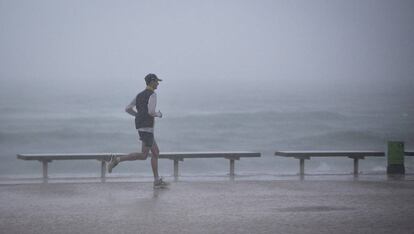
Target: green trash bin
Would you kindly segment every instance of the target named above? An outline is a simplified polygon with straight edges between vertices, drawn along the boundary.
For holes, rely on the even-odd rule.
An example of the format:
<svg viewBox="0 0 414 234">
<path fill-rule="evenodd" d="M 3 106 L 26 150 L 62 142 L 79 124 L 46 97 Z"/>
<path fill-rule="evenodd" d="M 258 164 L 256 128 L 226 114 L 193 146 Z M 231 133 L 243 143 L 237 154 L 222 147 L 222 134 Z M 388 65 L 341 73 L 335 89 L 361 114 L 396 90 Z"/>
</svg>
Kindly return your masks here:
<svg viewBox="0 0 414 234">
<path fill-rule="evenodd" d="M 398 141 L 389 141 L 388 143 L 387 158 L 388 165 L 387 166 L 387 174 L 405 174 L 404 159 L 404 142 Z"/>
</svg>

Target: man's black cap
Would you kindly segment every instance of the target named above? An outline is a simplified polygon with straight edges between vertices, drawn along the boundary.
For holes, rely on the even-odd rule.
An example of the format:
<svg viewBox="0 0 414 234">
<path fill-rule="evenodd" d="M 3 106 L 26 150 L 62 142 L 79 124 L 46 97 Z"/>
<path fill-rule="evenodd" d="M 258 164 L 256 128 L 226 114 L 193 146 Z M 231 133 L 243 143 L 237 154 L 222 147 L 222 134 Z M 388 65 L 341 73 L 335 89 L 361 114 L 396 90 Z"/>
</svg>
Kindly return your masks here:
<svg viewBox="0 0 414 234">
<path fill-rule="evenodd" d="M 145 78 L 146 83 L 148 84 L 152 81 L 154 80 L 158 81 L 162 81 L 162 79 L 160 79 L 154 74 L 150 73 L 146 75 Z"/>
</svg>

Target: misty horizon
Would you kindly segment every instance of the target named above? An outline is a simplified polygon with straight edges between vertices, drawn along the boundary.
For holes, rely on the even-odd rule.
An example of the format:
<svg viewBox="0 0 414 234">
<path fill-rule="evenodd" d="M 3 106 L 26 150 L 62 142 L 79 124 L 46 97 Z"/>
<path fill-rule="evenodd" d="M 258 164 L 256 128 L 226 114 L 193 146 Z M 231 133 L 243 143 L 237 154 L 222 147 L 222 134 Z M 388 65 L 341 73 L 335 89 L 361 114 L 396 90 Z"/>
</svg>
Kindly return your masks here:
<svg viewBox="0 0 414 234">
<path fill-rule="evenodd" d="M 379 95 L 390 95 L 402 100 L 413 100 L 414 74 L 414 32 L 410 23 L 414 21 L 414 4 L 410 1 L 295 1 L 263 1 L 259 2 L 247 1 L 186 1 L 177 3 L 156 1 L 87 1 L 4 1 L 0 2 L 0 88 L 2 100 L 34 100 L 57 99 L 61 96 L 96 96 L 100 98 L 117 96 L 126 100 L 144 87 L 143 77 L 148 73 L 155 73 L 164 79 L 160 87 L 168 99 L 184 89 L 188 93 L 205 96 L 210 93 L 245 92 L 278 92 L 288 97 L 303 96 L 307 99 L 319 95 L 325 99 L 331 96 L 359 96 L 374 100 Z"/>
</svg>

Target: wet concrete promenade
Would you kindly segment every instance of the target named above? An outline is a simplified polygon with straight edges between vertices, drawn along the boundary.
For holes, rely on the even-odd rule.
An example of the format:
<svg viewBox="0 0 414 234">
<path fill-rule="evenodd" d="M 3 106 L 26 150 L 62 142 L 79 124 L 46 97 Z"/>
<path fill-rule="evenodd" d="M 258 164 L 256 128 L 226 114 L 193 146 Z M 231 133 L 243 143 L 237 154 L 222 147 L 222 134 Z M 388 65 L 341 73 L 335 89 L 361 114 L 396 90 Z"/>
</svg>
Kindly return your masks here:
<svg viewBox="0 0 414 234">
<path fill-rule="evenodd" d="M 202 233 L 238 233 L 319 233 L 414 233 L 414 181 L 403 180 L 395 181 L 384 181 L 226 181 L 204 182 L 180 182 L 172 183 L 169 189 L 154 190 L 151 183 L 135 182 L 30 184 L 0 185 L 0 232 L 9 234 L 20 233 L 97 233 L 189 233 L 193 234 Z"/>
</svg>

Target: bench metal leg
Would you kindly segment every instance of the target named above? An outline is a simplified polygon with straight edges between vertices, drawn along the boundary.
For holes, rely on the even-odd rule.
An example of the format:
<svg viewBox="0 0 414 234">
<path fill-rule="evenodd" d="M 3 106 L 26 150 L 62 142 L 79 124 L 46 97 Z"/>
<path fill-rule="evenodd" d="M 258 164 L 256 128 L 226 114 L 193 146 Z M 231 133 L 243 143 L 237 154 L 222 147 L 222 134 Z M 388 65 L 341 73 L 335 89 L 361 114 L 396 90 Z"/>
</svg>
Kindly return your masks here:
<svg viewBox="0 0 414 234">
<path fill-rule="evenodd" d="M 354 176 L 358 176 L 359 172 L 359 163 L 358 158 L 354 158 Z"/>
<path fill-rule="evenodd" d="M 47 181 L 48 177 L 48 161 L 44 160 L 42 162 L 43 176 L 43 180 L 46 181 Z"/>
<path fill-rule="evenodd" d="M 230 159 L 230 176 L 235 176 L 235 171 L 234 173 L 235 169 L 235 160 L 234 159 Z"/>
<path fill-rule="evenodd" d="M 303 177 L 304 175 L 305 161 L 305 159 L 303 158 L 298 159 L 300 160 L 300 176 Z"/>
<path fill-rule="evenodd" d="M 178 176 L 179 172 L 178 173 L 179 169 L 179 160 L 174 160 L 174 176 L 175 180 L 178 180 Z"/>
<path fill-rule="evenodd" d="M 107 161 L 103 160 L 101 162 L 101 179 L 104 179 L 106 174 L 106 162 Z"/>
</svg>

